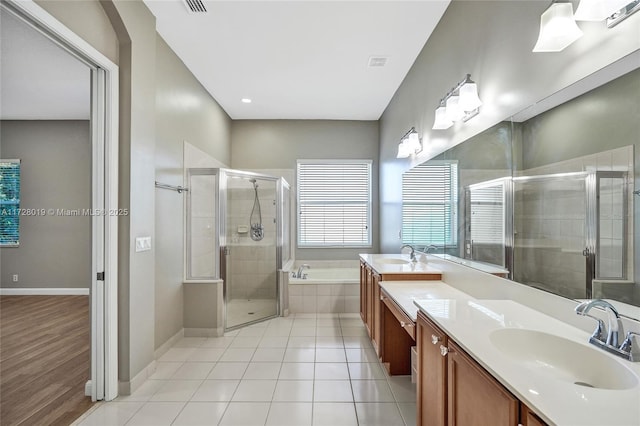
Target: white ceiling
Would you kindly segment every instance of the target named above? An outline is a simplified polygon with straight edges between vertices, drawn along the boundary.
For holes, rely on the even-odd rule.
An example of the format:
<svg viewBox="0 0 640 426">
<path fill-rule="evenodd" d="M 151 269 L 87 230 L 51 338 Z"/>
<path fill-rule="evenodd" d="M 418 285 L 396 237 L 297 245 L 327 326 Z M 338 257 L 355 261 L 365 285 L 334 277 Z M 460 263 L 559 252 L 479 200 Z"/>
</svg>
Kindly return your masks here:
<svg viewBox="0 0 640 426">
<path fill-rule="evenodd" d="M 38 32 L 21 21 L 8 12 L 4 11 L 0 15 L 0 119 L 30 120 L 43 119 L 90 119 L 90 71 L 88 67 Z"/>
<path fill-rule="evenodd" d="M 182 0 L 144 0 L 157 19 L 157 30 L 201 83 L 233 119 L 315 119 L 378 120 L 449 4 L 449 0 L 407 1 L 238 1 L 204 1 L 208 13 L 190 14 Z M 367 67 L 370 56 L 388 56 L 387 65 L 378 69 Z M 249 104 L 242 103 L 241 98 L 250 98 L 253 102 Z"/>
</svg>

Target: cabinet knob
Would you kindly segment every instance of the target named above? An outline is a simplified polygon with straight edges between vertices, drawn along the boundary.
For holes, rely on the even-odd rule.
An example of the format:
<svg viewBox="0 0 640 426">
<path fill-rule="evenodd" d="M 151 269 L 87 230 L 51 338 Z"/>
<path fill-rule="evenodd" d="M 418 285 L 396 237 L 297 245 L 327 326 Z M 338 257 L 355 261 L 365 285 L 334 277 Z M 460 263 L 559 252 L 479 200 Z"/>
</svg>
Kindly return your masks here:
<svg viewBox="0 0 640 426">
<path fill-rule="evenodd" d="M 433 334 L 431 336 L 431 340 L 432 344 L 436 345 L 440 340 L 441 342 L 441 338 Z"/>
<path fill-rule="evenodd" d="M 400 324 L 403 329 L 406 325 L 407 324 L 403 321 L 400 321 Z"/>
<path fill-rule="evenodd" d="M 380 296 L 380 300 L 383 301 L 385 300 L 385 297 L 384 296 Z"/>
<path fill-rule="evenodd" d="M 440 348 L 440 352 L 442 356 L 446 356 L 447 355 L 449 351 L 448 347 L 441 345 Z"/>
</svg>

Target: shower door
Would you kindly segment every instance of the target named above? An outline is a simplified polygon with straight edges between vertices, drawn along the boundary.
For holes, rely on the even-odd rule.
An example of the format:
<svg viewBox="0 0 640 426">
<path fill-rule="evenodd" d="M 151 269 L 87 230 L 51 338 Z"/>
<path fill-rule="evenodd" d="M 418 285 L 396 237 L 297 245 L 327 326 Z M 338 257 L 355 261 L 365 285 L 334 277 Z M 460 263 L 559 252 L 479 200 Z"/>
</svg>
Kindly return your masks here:
<svg viewBox="0 0 640 426">
<path fill-rule="evenodd" d="M 224 201 L 224 218 L 220 238 L 220 255 L 221 277 L 224 281 L 225 303 L 225 329 L 230 330 L 251 323 L 277 316 L 279 312 L 278 287 L 278 225 L 277 220 L 278 178 L 245 172 L 221 169 L 220 173 L 221 197 Z"/>
</svg>

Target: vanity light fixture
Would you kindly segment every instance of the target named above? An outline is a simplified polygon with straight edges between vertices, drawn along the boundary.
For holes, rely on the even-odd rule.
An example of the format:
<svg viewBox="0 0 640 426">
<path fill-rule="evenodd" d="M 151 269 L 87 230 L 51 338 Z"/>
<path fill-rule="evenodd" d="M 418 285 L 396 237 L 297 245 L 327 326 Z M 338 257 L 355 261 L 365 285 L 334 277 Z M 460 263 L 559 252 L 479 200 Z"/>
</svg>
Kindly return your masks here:
<svg viewBox="0 0 640 426">
<path fill-rule="evenodd" d="M 603 21 L 618 12 L 630 3 L 630 0 L 581 0 L 576 10 L 574 17 L 576 21 Z"/>
<path fill-rule="evenodd" d="M 483 104 L 478 95 L 478 91 L 477 84 L 472 80 L 469 73 L 464 78 L 441 99 L 439 107 L 435 110 L 435 119 L 432 129 L 437 130 L 442 130 L 447 129 L 452 126 L 453 122 L 462 120 L 464 123 L 479 113 L 479 107 Z"/>
<path fill-rule="evenodd" d="M 417 131 L 412 127 L 401 139 L 398 148 L 397 158 L 406 158 L 410 156 L 418 153 L 422 151 L 422 145 Z"/>
<path fill-rule="evenodd" d="M 540 30 L 538 39 L 533 49 L 533 52 L 556 52 L 561 51 L 580 38 L 583 34 L 575 21 L 573 14 L 573 5 L 568 2 L 560 2 L 554 1 L 541 16 L 540 21 Z"/>
</svg>

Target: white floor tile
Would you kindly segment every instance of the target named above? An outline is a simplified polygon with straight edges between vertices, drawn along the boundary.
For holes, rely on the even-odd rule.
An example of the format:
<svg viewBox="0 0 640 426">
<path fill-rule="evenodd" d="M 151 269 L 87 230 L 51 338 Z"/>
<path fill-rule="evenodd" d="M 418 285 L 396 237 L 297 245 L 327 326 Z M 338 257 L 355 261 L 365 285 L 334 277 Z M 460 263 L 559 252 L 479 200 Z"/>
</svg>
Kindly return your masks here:
<svg viewBox="0 0 640 426">
<path fill-rule="evenodd" d="M 397 403 L 398 407 L 400 411 L 402 417 L 404 421 L 406 426 L 412 426 L 417 424 L 417 412 L 415 403 Z"/>
<path fill-rule="evenodd" d="M 237 330 L 229 331 L 225 332 L 224 335 L 226 337 L 234 337 L 238 335 L 239 331 L 239 329 L 235 329 Z"/>
<path fill-rule="evenodd" d="M 345 350 L 348 362 L 370 362 L 377 363 L 379 362 L 376 354 L 373 349 L 364 349 L 346 348 Z"/>
<path fill-rule="evenodd" d="M 268 327 L 266 331 L 265 330 L 264 338 L 269 337 L 286 337 L 290 336 L 291 326 L 286 326 L 282 326 L 272 327 Z"/>
<path fill-rule="evenodd" d="M 246 362 L 250 361 L 253 356 L 255 349 L 251 348 L 233 348 L 229 347 L 224 353 L 219 360 L 221 362 Z"/>
<path fill-rule="evenodd" d="M 214 366 L 207 379 L 228 379 L 226 380 L 238 379 L 238 380 L 242 378 L 249 363 L 245 362 L 240 363 L 232 362 L 226 362 L 224 363 L 219 363 Z"/>
<path fill-rule="evenodd" d="M 266 326 L 264 327 L 247 327 L 240 329 L 239 333 L 238 334 L 239 337 L 245 337 L 249 336 L 254 337 L 262 337 L 264 334 L 266 330 Z"/>
<path fill-rule="evenodd" d="M 382 379 L 386 379 L 386 376 L 381 367 L 379 363 L 349 363 L 348 366 L 351 380 L 365 380 Z"/>
<path fill-rule="evenodd" d="M 220 426 L 264 426 L 268 413 L 270 407 L 270 403 L 262 402 L 253 402 L 249 403 L 245 402 L 231 402 L 228 406 L 226 411 L 220 423 Z"/>
<path fill-rule="evenodd" d="M 332 319 L 339 320 L 340 314 L 338 313 L 317 313 L 316 315 L 317 321 L 320 321 L 322 319 Z"/>
<path fill-rule="evenodd" d="M 316 331 L 315 324 L 312 326 L 300 326 L 294 325 L 291 330 L 290 335 L 291 336 L 296 336 L 294 337 L 303 336 L 316 336 Z"/>
<path fill-rule="evenodd" d="M 249 364 L 243 377 L 243 380 L 262 380 L 269 379 L 274 380 L 278 378 L 281 366 L 281 363 L 263 362 L 252 363 Z"/>
<path fill-rule="evenodd" d="M 342 336 L 318 336 L 316 339 L 316 348 L 344 348 L 344 344 Z"/>
<path fill-rule="evenodd" d="M 313 401 L 313 380 L 278 380 L 275 389 L 273 397 L 273 401 L 280 401 L 297 402 L 306 401 L 308 402 Z"/>
<path fill-rule="evenodd" d="M 199 347 L 203 344 L 206 339 L 207 338 L 201 337 L 184 337 L 176 343 L 171 347 L 176 348 Z"/>
<path fill-rule="evenodd" d="M 326 317 L 318 318 L 316 323 L 318 328 L 323 327 L 340 327 L 340 320 L 337 316 L 335 317 Z M 337 315 L 335 314 L 327 314 L 330 315 Z"/>
<path fill-rule="evenodd" d="M 346 363 L 315 363 L 315 380 L 350 380 L 349 371 Z"/>
<path fill-rule="evenodd" d="M 315 328 L 316 326 L 316 321 L 315 317 L 311 318 L 301 317 L 296 316 L 296 319 L 294 320 L 293 327 L 311 327 Z"/>
<path fill-rule="evenodd" d="M 406 426 L 395 403 L 355 403 L 359 424 L 361 426 Z"/>
<path fill-rule="evenodd" d="M 411 376 L 392 376 L 394 377 L 389 377 L 388 381 L 396 401 L 399 402 L 416 402 L 416 384 L 411 382 Z"/>
<path fill-rule="evenodd" d="M 343 336 L 343 340 L 345 348 L 364 349 L 373 349 L 371 342 L 368 337 L 360 336 Z"/>
<path fill-rule="evenodd" d="M 328 348 L 317 348 L 316 351 L 316 362 L 346 362 L 345 351 L 344 349 Z"/>
<path fill-rule="evenodd" d="M 124 425 L 144 404 L 144 402 L 113 402 L 111 403 L 105 403 L 96 409 L 80 423 L 79 426 L 117 426 Z"/>
<path fill-rule="evenodd" d="M 260 348 L 286 348 L 288 343 L 288 336 L 283 337 L 273 336 L 264 336 L 257 347 Z"/>
<path fill-rule="evenodd" d="M 354 403 L 322 403 L 314 402 L 313 407 L 313 426 L 358 426 L 358 424 Z"/>
<path fill-rule="evenodd" d="M 227 402 L 231 400 L 236 389 L 240 381 L 238 380 L 205 380 L 196 391 L 190 401 L 221 402 Z"/>
<path fill-rule="evenodd" d="M 353 402 L 353 397 L 349 380 L 340 381 L 337 380 L 333 381 L 314 381 L 314 401 L 321 402 Z"/>
<path fill-rule="evenodd" d="M 260 336 L 239 336 L 235 338 L 229 347 L 232 348 L 256 348 L 260 342 L 262 335 Z"/>
<path fill-rule="evenodd" d="M 249 402 L 270 401 L 272 400 L 276 384 L 276 380 L 242 380 L 239 385 L 232 399 L 235 402 Z"/>
<path fill-rule="evenodd" d="M 322 326 L 316 328 L 316 336 L 342 336 L 342 331 L 340 327 L 328 326 Z"/>
<path fill-rule="evenodd" d="M 135 391 L 130 395 L 121 395 L 116 398 L 116 401 L 149 401 L 151 398 L 164 383 L 164 381 L 158 380 L 147 380 Z"/>
<path fill-rule="evenodd" d="M 188 358 L 187 362 L 215 362 L 219 360 L 222 355 L 226 350 L 223 348 L 196 348 L 192 354 Z"/>
<path fill-rule="evenodd" d="M 186 401 L 190 400 L 193 395 L 202 383 L 200 380 L 167 380 L 151 398 L 151 401 L 162 402 L 173 402 Z"/>
<path fill-rule="evenodd" d="M 343 318 L 352 319 L 361 319 L 361 317 L 359 313 L 341 313 L 340 315 L 341 321 Z"/>
<path fill-rule="evenodd" d="M 157 380 L 165 380 L 170 379 L 173 375 L 183 364 L 182 362 L 156 362 L 156 369 L 154 373 L 148 379 Z"/>
<path fill-rule="evenodd" d="M 139 409 L 126 425 L 137 426 L 159 426 L 170 425 L 178 415 L 184 406 L 185 402 L 148 402 Z"/>
<path fill-rule="evenodd" d="M 314 362 L 306 363 L 288 363 L 286 362 L 282 364 L 279 376 L 279 380 L 312 380 L 314 377 Z"/>
<path fill-rule="evenodd" d="M 315 313 L 299 313 L 295 314 L 295 319 L 315 319 L 318 315 Z"/>
<path fill-rule="evenodd" d="M 186 380 L 204 380 L 208 376 L 215 364 L 211 362 L 187 362 L 182 365 L 174 374 L 171 378 L 173 379 Z"/>
<path fill-rule="evenodd" d="M 266 425 L 271 426 L 312 426 L 312 403 L 280 403 L 272 403 L 269 412 Z"/>
<path fill-rule="evenodd" d="M 315 349 L 311 348 L 290 348 L 286 349 L 283 361 L 286 362 L 315 362 Z"/>
<path fill-rule="evenodd" d="M 285 348 L 257 348 L 253 356 L 252 361 L 255 362 L 282 362 L 284 357 L 285 352 Z"/>
<path fill-rule="evenodd" d="M 342 331 L 342 335 L 345 336 L 363 336 L 363 337 L 367 335 L 366 330 L 364 327 L 344 327 L 344 325 L 341 329 Z"/>
<path fill-rule="evenodd" d="M 157 360 L 160 362 L 183 362 L 187 360 L 195 350 L 197 348 L 180 348 L 172 347 L 163 355 Z"/>
<path fill-rule="evenodd" d="M 359 327 L 364 328 L 364 324 L 361 319 L 362 318 L 352 319 L 346 318 L 342 318 L 341 317 L 340 322 L 341 327 Z"/>
<path fill-rule="evenodd" d="M 357 402 L 396 402 L 390 388 L 386 380 L 354 380 L 351 382 L 353 391 L 354 399 Z"/>
<path fill-rule="evenodd" d="M 231 344 L 235 337 L 212 337 L 214 338 L 209 338 L 204 341 L 201 347 L 214 348 L 227 348 Z"/>
<path fill-rule="evenodd" d="M 288 348 L 315 348 L 315 337 L 311 336 L 293 336 L 289 338 Z"/>
<path fill-rule="evenodd" d="M 182 410 L 172 425 L 173 426 L 194 426 L 217 425 L 220 421 L 227 407 L 228 403 L 224 402 L 189 402 Z"/>
</svg>

